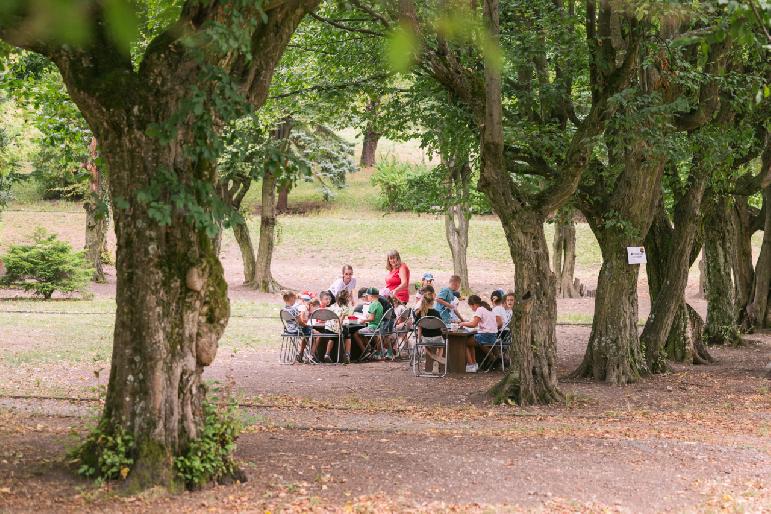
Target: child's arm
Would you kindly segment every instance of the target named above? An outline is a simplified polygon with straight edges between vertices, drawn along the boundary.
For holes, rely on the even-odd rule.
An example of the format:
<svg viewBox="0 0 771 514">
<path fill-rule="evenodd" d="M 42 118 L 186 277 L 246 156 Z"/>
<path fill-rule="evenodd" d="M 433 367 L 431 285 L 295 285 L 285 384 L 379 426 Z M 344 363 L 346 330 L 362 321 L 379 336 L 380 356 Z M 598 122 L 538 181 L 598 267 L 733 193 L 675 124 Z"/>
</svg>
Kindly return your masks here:
<svg viewBox="0 0 771 514">
<path fill-rule="evenodd" d="M 475 316 L 469 321 L 465 322 L 461 322 L 460 325 L 466 327 L 470 328 L 474 328 L 477 327 L 481 319 L 477 316 Z"/>
</svg>

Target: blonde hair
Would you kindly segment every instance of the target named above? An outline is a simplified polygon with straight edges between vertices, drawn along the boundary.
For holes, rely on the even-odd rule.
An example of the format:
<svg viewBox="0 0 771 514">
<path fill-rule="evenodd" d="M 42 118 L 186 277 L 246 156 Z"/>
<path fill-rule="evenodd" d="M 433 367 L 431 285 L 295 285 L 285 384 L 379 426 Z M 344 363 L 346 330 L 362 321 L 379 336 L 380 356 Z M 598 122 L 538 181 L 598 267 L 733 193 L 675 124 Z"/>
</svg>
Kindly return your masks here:
<svg viewBox="0 0 771 514">
<path fill-rule="evenodd" d="M 421 317 L 426 316 L 428 311 L 434 303 L 435 296 L 435 292 L 432 290 L 424 290 L 423 295 L 421 299 L 421 303 L 418 311 Z"/>
<path fill-rule="evenodd" d="M 386 268 L 389 272 L 396 268 L 391 266 L 390 262 L 390 258 L 395 256 L 398 262 L 397 268 L 401 265 L 402 261 L 399 252 L 396 250 L 392 250 L 388 252 L 387 257 L 386 264 Z"/>
</svg>

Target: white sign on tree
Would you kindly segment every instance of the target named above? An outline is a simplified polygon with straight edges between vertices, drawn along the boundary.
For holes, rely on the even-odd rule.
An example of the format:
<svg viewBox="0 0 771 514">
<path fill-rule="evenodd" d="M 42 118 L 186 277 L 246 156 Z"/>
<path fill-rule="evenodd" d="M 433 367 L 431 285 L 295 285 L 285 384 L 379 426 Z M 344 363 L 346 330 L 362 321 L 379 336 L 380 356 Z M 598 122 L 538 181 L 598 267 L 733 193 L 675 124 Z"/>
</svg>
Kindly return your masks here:
<svg viewBox="0 0 771 514">
<path fill-rule="evenodd" d="M 643 264 L 647 263 L 645 250 L 644 247 L 627 247 L 628 263 L 631 264 Z"/>
</svg>

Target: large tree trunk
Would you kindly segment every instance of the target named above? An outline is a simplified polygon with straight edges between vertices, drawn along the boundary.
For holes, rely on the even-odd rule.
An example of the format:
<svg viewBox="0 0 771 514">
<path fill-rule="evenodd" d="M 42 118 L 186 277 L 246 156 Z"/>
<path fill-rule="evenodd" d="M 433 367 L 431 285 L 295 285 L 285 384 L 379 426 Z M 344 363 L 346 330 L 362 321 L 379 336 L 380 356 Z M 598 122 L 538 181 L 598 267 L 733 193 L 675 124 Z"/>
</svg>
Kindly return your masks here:
<svg viewBox="0 0 771 514">
<path fill-rule="evenodd" d="M 191 166 L 183 160 L 183 143 L 163 144 L 144 135 L 144 130 L 127 130 L 122 133 L 100 137 L 101 147 L 111 171 L 110 187 L 113 198 L 123 198 L 129 205 L 114 209 L 117 250 L 116 268 L 117 272 L 116 310 L 112 362 L 101 429 L 106 435 L 122 430 L 133 436 L 135 444 L 135 462 L 128 477 L 132 487 L 140 489 L 156 483 L 171 486 L 177 482 L 172 465 L 173 457 L 182 453 L 190 441 L 199 438 L 204 421 L 202 407 L 205 396 L 202 372 L 214 359 L 220 337 L 228 321 L 229 305 L 223 271 L 210 238 L 184 214 L 172 212 L 169 224 L 160 224 L 153 217 L 148 205 L 137 199 L 137 192 L 153 183 L 161 166 L 174 171 L 180 181 L 199 180 L 214 184 L 214 166 Z M 98 455 L 86 448 L 85 455 Z"/>
<path fill-rule="evenodd" d="M 556 321 L 557 311 L 555 277 L 550 267 L 548 246 L 543 228 L 544 219 L 534 215 L 523 214 L 518 219 L 501 219 L 513 261 L 517 264 L 515 287 L 520 296 L 511 321 L 512 336 L 511 357 L 512 365 L 508 374 L 491 391 L 497 401 L 512 398 L 523 405 L 559 401 L 563 396 L 557 385 L 556 360 Z"/>
<path fill-rule="evenodd" d="M 273 279 L 271 268 L 275 237 L 276 215 L 275 209 L 276 177 L 272 172 L 266 171 L 263 177 L 262 186 L 262 196 L 259 239 L 254 275 L 254 287 L 263 292 L 275 292 L 281 289 L 280 285 Z"/>
<path fill-rule="evenodd" d="M 650 230 L 646 239 L 648 284 L 651 301 L 651 310 L 640 338 L 642 345 L 645 349 L 648 369 L 654 373 L 667 370 L 666 358 L 696 364 L 711 362 L 711 357 L 702 343 L 703 320 L 686 302 L 685 295 L 689 270 L 698 253 L 697 236 L 701 220 L 700 206 L 707 180 L 707 173 L 695 174 L 687 193 L 678 200 L 675 209 L 675 228 L 670 224 L 661 198 Z"/>
<path fill-rule="evenodd" d="M 711 344 L 737 344 L 740 340 L 734 312 L 734 290 L 731 273 L 734 248 L 733 243 L 736 239 L 734 233 L 733 219 L 731 215 L 728 196 L 710 197 L 708 205 L 705 209 L 704 230 L 704 242 L 706 286 L 706 294 L 708 303 L 706 324 L 704 334 L 705 340 Z"/>
<path fill-rule="evenodd" d="M 734 298 L 735 320 L 738 327 L 745 332 L 752 330 L 754 313 L 750 312 L 754 309 L 753 300 L 753 287 L 755 271 L 753 265 L 751 238 L 754 232 L 753 222 L 755 218 L 753 208 L 749 205 L 747 197 L 734 196 L 734 203 L 731 213 L 733 223 L 735 228 L 733 246 L 735 250 L 732 261 L 732 267 L 734 282 Z"/>
<path fill-rule="evenodd" d="M 553 260 L 553 269 L 556 276 L 556 285 L 557 297 L 564 298 L 577 298 L 581 296 L 577 281 L 574 277 L 576 253 L 576 232 L 572 209 L 568 209 L 564 216 L 558 215 L 555 225 L 552 260 Z"/>
<path fill-rule="evenodd" d="M 277 213 L 284 213 L 288 211 L 288 197 L 290 190 L 289 185 L 283 185 L 278 190 L 278 196 L 276 204 L 276 209 Z"/>
<path fill-rule="evenodd" d="M 771 186 L 767 186 L 763 191 L 764 213 L 764 229 L 763 240 L 759 257 L 756 266 L 755 279 L 753 287 L 754 295 L 753 294 L 754 302 L 753 312 L 756 324 L 762 327 L 771 327 Z"/>
<path fill-rule="evenodd" d="M 272 259 L 275 241 L 276 213 L 276 191 L 278 182 L 276 172 L 266 167 L 263 176 L 262 184 L 260 230 L 257 256 L 255 261 L 254 280 L 254 287 L 263 292 L 277 292 L 282 288 L 273 278 L 271 268 Z M 279 141 L 288 141 L 292 128 L 292 118 L 286 118 L 273 130 L 272 139 Z"/>
<path fill-rule="evenodd" d="M 573 375 L 620 384 L 636 381 L 647 369 L 637 330 L 638 313 L 637 283 L 640 265 L 628 264 L 626 247 L 641 246 L 647 235 L 658 200 L 664 168 L 664 159 L 654 153 L 645 141 L 637 140 L 615 156 L 615 165 L 623 167 L 609 191 L 593 192 L 592 178 L 581 185 L 578 201 L 600 245 L 603 261 L 598 280 L 592 331 L 583 362 Z M 607 223 L 608 213 L 613 213 L 612 223 Z"/>
<path fill-rule="evenodd" d="M 470 292 L 467 261 L 467 256 L 469 225 L 471 214 L 468 202 L 471 176 L 471 168 L 467 159 L 458 160 L 444 157 L 442 159 L 448 171 L 449 200 L 445 212 L 445 232 L 452 256 L 454 274 L 461 277 L 461 288 L 465 295 Z"/>
<path fill-rule="evenodd" d="M 594 230 L 603 253 L 603 261 L 598 280 L 598 287 L 596 293 L 592 331 L 583 361 L 573 376 L 582 376 L 617 384 L 623 384 L 636 381 L 646 370 L 645 363 L 639 341 L 637 328 L 638 312 L 637 282 L 639 274 L 639 265 L 631 265 L 627 263 L 626 246 L 633 246 L 626 236 L 615 229 L 605 230 Z"/>
<path fill-rule="evenodd" d="M 89 192 L 84 203 L 86 214 L 85 243 L 85 252 L 87 261 L 94 269 L 93 281 L 100 283 L 106 282 L 103 266 L 103 255 L 106 247 L 107 231 L 109 227 L 109 212 L 104 208 L 107 204 L 107 187 L 103 176 L 96 163 L 97 153 L 97 141 L 93 137 L 89 148 L 90 158 L 85 167 L 89 174 Z"/>
<path fill-rule="evenodd" d="M 245 285 L 253 286 L 256 284 L 255 280 L 256 260 L 253 246 L 248 226 L 246 222 L 233 225 L 233 230 L 235 238 L 240 250 L 243 264 L 244 280 Z"/>
<path fill-rule="evenodd" d="M 556 360 L 556 312 L 555 279 L 550 267 L 548 248 L 543 227 L 546 216 L 545 212 L 527 208 L 516 208 L 511 185 L 511 179 L 505 168 L 504 151 L 501 71 L 496 65 L 486 60 L 484 74 L 485 101 L 483 111 L 477 115 L 481 134 L 480 149 L 481 171 L 480 186 L 488 197 L 502 224 L 512 259 L 516 266 L 515 286 L 527 308 L 521 307 L 514 311 L 511 323 L 512 330 L 511 363 L 510 371 L 492 391 L 498 401 L 511 398 L 521 405 L 556 402 L 564 398 L 557 385 Z M 499 35 L 499 0 L 485 0 L 484 12 L 490 34 L 496 39 Z M 559 194 L 566 201 L 569 195 Z"/>
<path fill-rule="evenodd" d="M 375 129 L 376 125 L 375 120 L 371 119 L 367 123 L 363 136 L 363 142 L 360 160 L 360 167 L 363 168 L 373 167 L 376 162 L 376 152 L 379 140 L 382 134 Z M 368 113 L 371 117 L 376 118 L 380 100 L 375 99 L 368 102 L 366 109 Z"/>
</svg>

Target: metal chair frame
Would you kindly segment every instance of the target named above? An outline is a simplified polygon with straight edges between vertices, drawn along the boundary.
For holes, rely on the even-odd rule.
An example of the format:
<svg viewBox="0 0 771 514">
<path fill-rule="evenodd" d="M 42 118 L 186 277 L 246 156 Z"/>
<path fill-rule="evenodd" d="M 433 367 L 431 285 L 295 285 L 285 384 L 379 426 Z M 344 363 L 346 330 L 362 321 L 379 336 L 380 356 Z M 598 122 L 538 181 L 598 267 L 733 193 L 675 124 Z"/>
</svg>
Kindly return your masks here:
<svg viewBox="0 0 771 514">
<path fill-rule="evenodd" d="M 487 360 L 493 353 L 496 347 L 500 349 L 501 363 L 501 367 L 502 371 L 505 371 L 505 361 L 506 355 L 504 352 L 504 347 L 508 350 L 511 345 L 511 333 L 508 327 L 498 332 L 495 342 L 491 345 L 482 345 L 482 347 L 489 346 L 484 358 L 479 365 L 481 368 Z"/>
<path fill-rule="evenodd" d="M 372 343 L 376 338 L 380 337 L 381 350 L 382 348 L 384 339 L 388 336 L 394 335 L 394 331 L 387 328 L 390 323 L 395 318 L 393 308 L 389 308 L 384 313 L 377 327 L 370 333 L 369 332 L 363 333 L 359 330 L 359 334 L 367 337 L 365 348 L 361 358 L 359 360 L 361 361 L 367 358 L 372 354 L 373 350 L 371 349 Z"/>
<path fill-rule="evenodd" d="M 294 363 L 298 350 L 298 342 L 304 337 L 299 330 L 299 325 L 297 325 L 297 317 L 292 314 L 286 309 L 281 309 L 280 314 L 280 318 L 283 329 L 281 336 L 282 340 L 279 358 L 280 364 L 290 365 Z M 287 325 L 293 321 L 298 328 L 296 332 L 289 331 Z"/>
<path fill-rule="evenodd" d="M 329 321 L 338 321 L 338 334 L 317 333 L 312 330 L 309 339 L 309 343 L 305 350 L 312 352 L 313 342 L 314 338 L 320 340 L 327 339 L 337 339 L 338 343 L 337 361 L 339 364 L 340 360 L 341 351 L 340 349 L 343 344 L 342 333 L 342 323 L 338 315 L 330 309 L 318 309 L 310 315 L 308 323 L 313 329 L 313 320 L 326 322 Z"/>
<path fill-rule="evenodd" d="M 396 337 L 394 354 L 399 356 L 406 346 L 408 350 L 408 354 L 410 358 L 410 364 L 412 364 L 413 348 L 409 348 L 409 342 L 416 332 L 416 328 L 414 322 L 410 328 L 397 329 L 396 327 L 401 323 L 405 323 L 410 320 L 414 320 L 414 308 L 406 308 L 396 319 L 394 325 L 394 336 Z"/>
<path fill-rule="evenodd" d="M 426 316 L 419 319 L 416 325 L 416 334 L 417 334 L 413 360 L 413 372 L 416 377 L 444 377 L 447 373 L 448 340 L 447 327 L 442 319 L 432 316 Z M 426 362 L 422 358 L 430 348 L 437 349 L 443 348 L 445 361 L 444 366 L 444 370 L 442 374 L 427 372 L 422 369 L 422 362 Z M 443 343 L 423 343 L 422 329 L 440 329 L 442 335 Z"/>
</svg>

